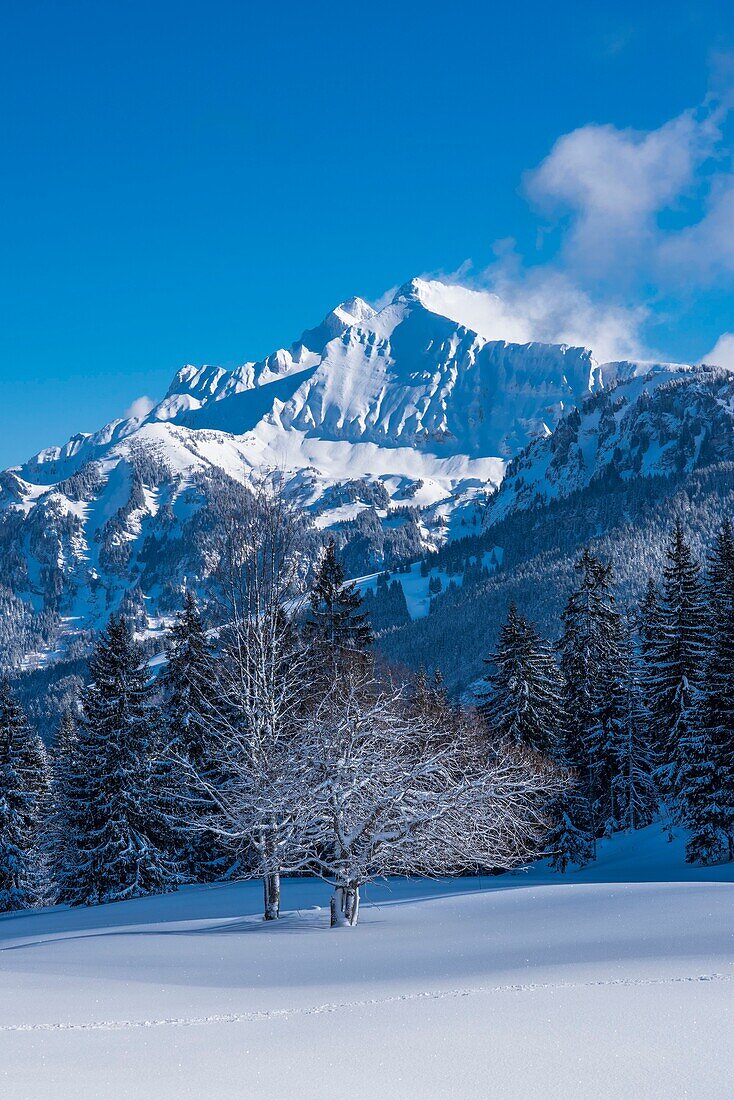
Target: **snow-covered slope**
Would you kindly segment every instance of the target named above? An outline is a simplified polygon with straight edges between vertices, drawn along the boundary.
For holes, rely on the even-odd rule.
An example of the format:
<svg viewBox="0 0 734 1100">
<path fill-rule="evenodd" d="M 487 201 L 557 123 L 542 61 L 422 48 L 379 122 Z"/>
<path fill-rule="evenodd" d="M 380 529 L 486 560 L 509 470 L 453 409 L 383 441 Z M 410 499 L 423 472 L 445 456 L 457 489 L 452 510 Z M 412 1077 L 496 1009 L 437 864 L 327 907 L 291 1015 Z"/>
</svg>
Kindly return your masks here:
<svg viewBox="0 0 734 1100">
<path fill-rule="evenodd" d="M 277 351 L 259 363 L 249 362 L 231 371 L 215 366 L 181 368 L 164 398 L 144 420 L 114 421 L 95 434 L 74 436 L 64 447 L 46 449 L 21 468 L 40 483 L 68 475 L 111 445 L 158 423 L 244 436 L 264 421 L 282 429 L 296 428 L 311 438 L 432 449 L 441 444 L 437 456 L 456 454 L 508 457 L 528 438 L 549 432 L 563 410 L 602 385 L 602 372 L 588 349 L 542 344 L 515 344 L 490 339 L 457 318 L 462 304 L 471 317 L 471 291 L 465 304 L 457 289 L 415 279 L 400 289 L 391 303 L 377 313 L 359 298 L 342 304 L 289 349 Z M 269 434 L 257 432 L 256 437 L 267 448 Z"/>
<path fill-rule="evenodd" d="M 360 573 L 412 557 L 477 523 L 489 492 L 501 482 L 507 462 L 531 441 L 547 439 L 568 409 L 616 381 L 645 389 L 649 365 L 629 363 L 597 364 L 588 349 L 542 344 L 514 344 L 495 338 L 504 318 L 495 298 L 435 281 L 412 280 L 379 312 L 357 297 L 342 304 L 289 348 L 233 370 L 188 366 L 179 371 L 164 397 L 145 418 L 114 421 L 95 433 L 76 435 L 63 446 L 46 449 L 24 464 L 0 475 L 0 582 L 39 614 L 45 614 L 42 650 L 54 636 L 53 616 L 62 616 L 64 631 L 96 626 L 127 599 L 143 627 L 151 628 L 177 604 L 184 579 L 195 581 L 202 565 L 195 543 L 202 510 L 229 479 L 243 485 L 269 471 L 279 475 L 319 528 L 338 527 L 353 547 L 348 556 L 350 571 Z M 667 378 L 684 369 L 658 366 L 651 371 Z"/>
<path fill-rule="evenodd" d="M 6 916 L 0 923 L 0 1081 L 4 1100 L 76 1097 L 137 1098 L 275 1097 L 279 1100 L 500 1097 L 723 1097 L 731 1094 L 731 1033 L 734 960 L 732 866 L 695 870 L 683 864 L 683 840 L 669 843 L 658 825 L 604 842 L 595 866 L 560 877 L 540 868 L 499 878 L 405 881 L 369 888 L 357 929 L 328 929 L 328 886 L 304 878 L 284 883 L 285 916 L 277 926 L 261 922 L 258 883 L 189 888 L 172 895 L 69 911 L 61 908 Z"/>
<path fill-rule="evenodd" d="M 682 371 L 680 367 L 659 368 L 624 380 L 588 399 L 567 414 L 549 437 L 533 441 L 507 465 L 502 486 L 487 512 L 487 521 L 494 522 L 516 510 L 538 506 L 609 479 L 631 480 L 636 477 L 683 475 L 711 464 L 734 461 L 734 374 L 714 367 Z"/>
</svg>

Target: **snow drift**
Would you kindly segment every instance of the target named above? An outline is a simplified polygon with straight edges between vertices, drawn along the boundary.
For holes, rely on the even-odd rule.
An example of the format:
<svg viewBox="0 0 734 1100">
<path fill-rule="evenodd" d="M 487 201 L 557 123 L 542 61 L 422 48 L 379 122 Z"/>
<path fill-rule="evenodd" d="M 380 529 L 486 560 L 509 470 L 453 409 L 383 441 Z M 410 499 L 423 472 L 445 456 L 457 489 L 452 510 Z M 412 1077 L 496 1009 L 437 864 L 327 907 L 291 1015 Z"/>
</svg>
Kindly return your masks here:
<svg viewBox="0 0 734 1100">
<path fill-rule="evenodd" d="M 284 903 L 291 911 L 275 927 L 260 920 L 258 883 L 182 889 L 176 894 L 71 911 L 63 909 L 9 915 L 0 922 L 0 1043 L 4 1097 L 104 1096 L 109 1097 L 237 1097 L 267 1094 L 281 1098 L 517 1096 L 728 1096 L 732 1068 L 729 1053 L 734 950 L 731 927 L 732 868 L 694 869 L 684 865 L 682 839 L 670 844 L 658 825 L 603 843 L 599 861 L 585 871 L 554 877 L 541 867 L 497 879 L 398 881 L 368 889 L 359 929 L 328 930 L 328 887 L 308 879 L 285 883 Z"/>
</svg>

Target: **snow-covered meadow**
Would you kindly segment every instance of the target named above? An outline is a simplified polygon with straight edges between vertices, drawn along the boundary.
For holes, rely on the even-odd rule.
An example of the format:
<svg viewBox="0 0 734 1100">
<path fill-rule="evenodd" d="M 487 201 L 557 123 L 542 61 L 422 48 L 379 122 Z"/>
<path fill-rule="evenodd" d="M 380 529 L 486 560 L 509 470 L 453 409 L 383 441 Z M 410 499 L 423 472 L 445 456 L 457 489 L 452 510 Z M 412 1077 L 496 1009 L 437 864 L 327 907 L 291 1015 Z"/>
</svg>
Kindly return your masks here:
<svg viewBox="0 0 734 1100">
<path fill-rule="evenodd" d="M 685 865 L 682 837 L 669 844 L 658 824 L 603 843 L 597 864 L 562 877 L 540 867 L 495 878 L 395 881 L 366 888 L 359 927 L 329 929 L 328 886 L 309 879 L 284 882 L 282 921 L 264 925 L 258 882 L 185 888 L 174 894 L 96 907 L 25 912 L 0 918 L 0 1092 L 4 1098 L 262 1097 L 328 1100 L 332 1097 L 714 1097 L 731 1095 L 731 1033 L 734 1022 L 734 867 L 695 868 Z"/>
</svg>

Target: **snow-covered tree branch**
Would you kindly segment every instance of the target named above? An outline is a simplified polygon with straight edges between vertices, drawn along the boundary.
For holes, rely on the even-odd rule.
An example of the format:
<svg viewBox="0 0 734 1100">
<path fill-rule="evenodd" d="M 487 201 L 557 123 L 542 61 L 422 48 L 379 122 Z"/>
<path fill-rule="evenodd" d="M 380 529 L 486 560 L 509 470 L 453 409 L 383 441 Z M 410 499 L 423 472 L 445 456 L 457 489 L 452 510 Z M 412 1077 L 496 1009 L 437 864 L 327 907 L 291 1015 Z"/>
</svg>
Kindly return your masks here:
<svg viewBox="0 0 734 1100">
<path fill-rule="evenodd" d="M 318 707 L 304 719 L 297 745 L 306 781 L 312 829 L 310 867 L 335 883 L 331 923 L 357 923 L 360 886 L 374 878 L 395 874 L 446 875 L 478 867 L 507 868 L 533 856 L 547 826 L 540 807 L 556 779 L 551 769 L 538 758 L 508 746 L 489 749 L 470 720 L 458 719 L 449 731 L 409 713 L 403 691 L 381 688 L 367 675 L 354 671 L 335 682 Z"/>
</svg>

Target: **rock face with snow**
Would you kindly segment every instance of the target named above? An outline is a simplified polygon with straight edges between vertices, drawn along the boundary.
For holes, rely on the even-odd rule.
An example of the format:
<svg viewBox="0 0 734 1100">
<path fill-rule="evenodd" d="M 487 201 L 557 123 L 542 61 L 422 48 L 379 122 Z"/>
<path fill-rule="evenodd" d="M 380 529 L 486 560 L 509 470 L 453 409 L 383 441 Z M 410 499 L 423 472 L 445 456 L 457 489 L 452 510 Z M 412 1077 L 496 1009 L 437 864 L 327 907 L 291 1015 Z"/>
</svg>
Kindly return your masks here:
<svg viewBox="0 0 734 1100">
<path fill-rule="evenodd" d="M 532 442 L 507 465 L 502 485 L 487 513 L 492 522 L 514 512 L 540 506 L 610 478 L 628 481 L 636 477 L 683 475 L 718 463 L 734 461 L 734 375 L 727 371 L 704 367 L 694 370 L 662 366 L 627 378 L 581 403 L 564 417 L 550 436 Z"/>
<path fill-rule="evenodd" d="M 640 400 L 652 388 L 648 378 L 672 380 L 683 369 L 624 363 L 598 365 L 588 349 L 557 345 L 508 343 L 496 337 L 486 295 L 436 282 L 413 280 L 378 312 L 358 297 L 343 303 L 289 348 L 232 370 L 187 366 L 178 372 L 164 398 L 144 418 L 114 421 L 95 433 L 76 435 L 63 446 L 46 449 L 21 466 L 5 472 L 0 479 L 0 597 L 12 601 L 17 640 L 7 652 L 49 651 L 64 633 L 101 625 L 113 609 L 123 606 L 148 630 L 179 603 L 182 584 L 196 582 L 203 567 L 201 540 L 212 498 L 275 471 L 318 528 L 338 528 L 353 572 L 412 556 L 477 523 L 489 493 L 500 484 L 508 461 L 518 500 L 533 494 L 544 478 L 550 492 L 583 476 L 574 467 L 591 461 L 585 441 L 568 447 L 568 461 L 561 456 L 563 433 L 574 432 L 572 409 L 587 398 L 599 400 L 598 413 L 584 413 L 585 424 L 602 417 L 607 386 L 614 383 Z M 611 445 L 609 429 L 600 426 L 600 453 Z"/>
</svg>

